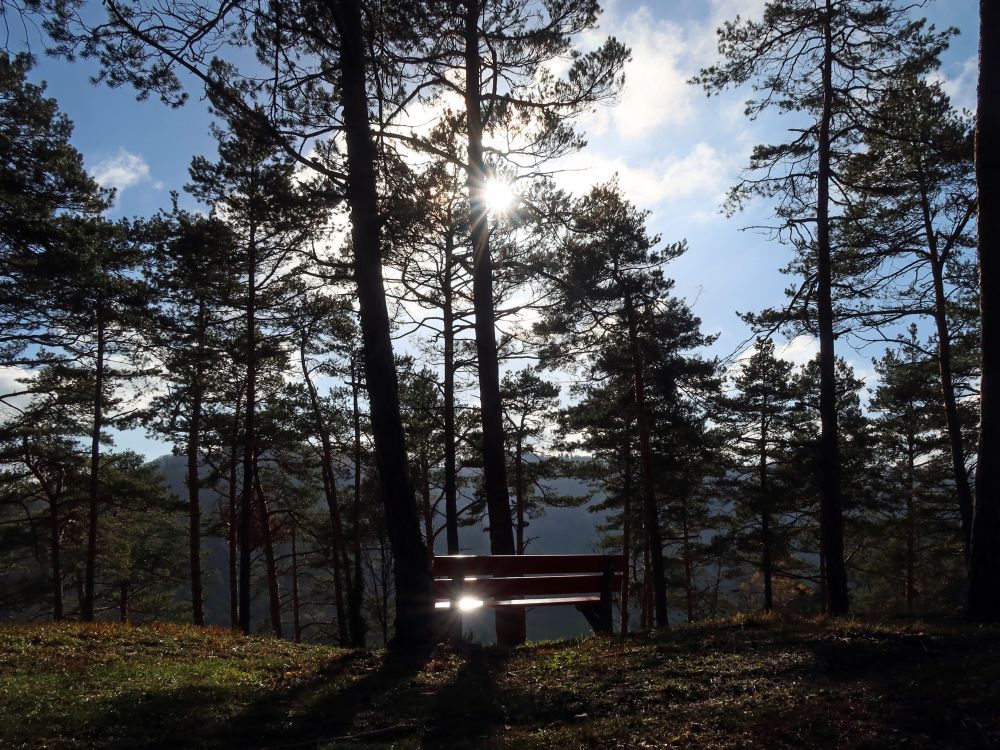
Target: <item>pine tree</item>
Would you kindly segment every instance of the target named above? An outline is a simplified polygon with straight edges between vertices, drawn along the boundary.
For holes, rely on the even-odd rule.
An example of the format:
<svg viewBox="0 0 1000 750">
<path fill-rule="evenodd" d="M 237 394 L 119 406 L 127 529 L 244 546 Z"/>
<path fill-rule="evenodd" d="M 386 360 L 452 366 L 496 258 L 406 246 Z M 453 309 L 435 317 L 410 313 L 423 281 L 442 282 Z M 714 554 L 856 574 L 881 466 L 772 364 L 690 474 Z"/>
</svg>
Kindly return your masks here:
<svg viewBox="0 0 1000 750">
<path fill-rule="evenodd" d="M 946 502 L 952 480 L 946 467 L 950 443 L 934 361 L 924 355 L 918 344 L 915 326 L 910 329 L 911 346 L 904 345 L 899 352 L 890 350 L 874 364 L 881 380 L 870 402 L 879 460 L 878 484 L 882 500 L 877 507 L 879 518 L 873 532 L 878 536 L 872 543 L 885 558 L 872 562 L 878 569 L 873 578 L 888 581 L 888 597 L 909 613 L 935 604 L 942 580 L 960 580 L 963 556 L 960 552 L 961 525 L 955 520 L 956 508 Z"/>
<path fill-rule="evenodd" d="M 957 503 L 967 550 L 971 531 L 972 501 L 959 404 L 961 339 L 952 312 L 962 291 L 964 256 L 973 243 L 969 230 L 975 214 L 971 124 L 953 110 L 940 85 L 912 77 L 885 92 L 875 113 L 876 126 L 865 135 L 864 150 L 851 155 L 844 168 L 844 180 L 853 189 L 844 223 L 838 228 L 847 249 L 838 263 L 839 274 L 845 281 L 839 303 L 849 307 L 858 324 L 880 330 L 912 315 L 929 315 L 934 322 L 942 408 L 946 416 Z"/>
<path fill-rule="evenodd" d="M 468 201 L 464 190 L 463 171 L 457 166 L 460 150 L 458 122 L 446 121 L 432 132 L 430 138 L 435 148 L 450 155 L 451 160 L 435 159 L 423 170 L 414 175 L 411 182 L 411 200 L 406 212 L 412 226 L 411 231 L 392 243 L 389 261 L 398 271 L 399 298 L 424 311 L 420 319 L 413 321 L 412 305 L 399 304 L 399 314 L 407 316 L 400 325 L 428 332 L 428 349 L 439 347 L 442 375 L 443 420 L 444 482 L 445 523 L 448 554 L 459 554 L 459 476 L 460 430 L 456 416 L 459 394 L 462 388 L 461 371 L 469 366 L 468 344 L 463 335 L 474 326 L 470 321 L 472 306 L 468 221 Z"/>
<path fill-rule="evenodd" d="M 441 513 L 439 507 L 443 494 L 438 490 L 439 482 L 436 469 L 445 460 L 442 443 L 444 405 L 440 385 L 434 372 L 426 366 L 418 369 L 412 357 L 405 357 L 399 366 L 401 403 L 412 477 L 415 487 L 423 522 L 424 539 L 429 555 L 433 554 L 438 533 L 442 530 L 436 519 Z"/>
<path fill-rule="evenodd" d="M 204 218 L 175 209 L 173 213 L 152 224 L 149 231 L 155 237 L 152 279 L 159 307 L 154 342 L 165 371 L 163 377 L 169 384 L 167 392 L 153 401 L 150 410 L 152 428 L 172 441 L 186 457 L 188 494 L 190 581 L 193 623 L 200 626 L 205 623 L 201 561 L 201 536 L 202 530 L 201 487 L 202 445 L 206 407 L 219 396 L 220 361 L 228 356 L 225 323 L 236 279 L 233 270 L 235 256 L 230 228 L 217 218 Z"/>
<path fill-rule="evenodd" d="M 95 613 L 95 592 L 101 506 L 106 502 L 102 477 L 102 445 L 107 444 L 106 428 L 124 424 L 137 410 L 124 399 L 123 386 L 148 373 L 141 368 L 146 358 L 148 322 L 143 314 L 149 297 L 149 287 L 137 273 L 144 256 L 132 226 L 125 221 L 114 224 L 102 219 L 77 220 L 62 246 L 46 250 L 38 264 L 46 273 L 45 285 L 32 290 L 36 295 L 29 304 L 46 309 L 46 326 L 61 333 L 52 385 L 57 389 L 68 389 L 78 400 L 78 408 L 87 415 L 90 457 L 87 493 L 88 503 L 87 544 L 81 619 L 93 621 Z"/>
<path fill-rule="evenodd" d="M 578 204 L 567 240 L 552 253 L 548 275 L 553 279 L 552 302 L 535 330 L 548 339 L 542 358 L 547 365 L 584 364 L 588 372 L 626 373 L 633 393 L 642 491 L 643 530 L 650 557 L 650 583 L 657 627 L 667 627 L 666 582 L 662 554 L 663 546 L 654 472 L 649 380 L 658 363 L 656 358 L 699 346 L 705 340 L 687 306 L 669 294 L 673 282 L 663 276 L 662 265 L 683 253 L 687 246 L 681 241 L 656 250 L 659 238 L 647 234 L 644 215 L 622 196 L 616 183 L 597 186 Z"/>
<path fill-rule="evenodd" d="M 0 53 L 0 151 L 4 156 L 0 164 L 0 290 L 0 359 L 6 365 L 31 366 L 38 364 L 38 347 L 58 348 L 60 332 L 49 324 L 47 317 L 50 279 L 41 259 L 46 251 L 65 245 L 74 230 L 73 217 L 94 217 L 107 207 L 110 197 L 86 173 L 81 155 L 70 143 L 72 125 L 53 99 L 44 97 L 44 87 L 29 83 L 28 78 L 32 66 L 30 56 Z M 43 361 L 51 362 L 56 355 L 50 351 Z"/>
<path fill-rule="evenodd" d="M 545 483 L 562 475 L 565 469 L 564 461 L 543 454 L 541 442 L 545 440 L 547 429 L 555 422 L 561 387 L 543 379 L 535 369 L 527 368 L 514 373 L 507 373 L 501 382 L 500 392 L 508 444 L 507 449 L 514 497 L 513 518 L 516 554 L 524 554 L 529 540 L 525 535 L 532 517 L 542 514 L 546 505 L 578 505 L 582 498 L 560 497 Z"/>
<path fill-rule="evenodd" d="M 729 207 L 734 210 L 754 196 L 779 199 L 777 233 L 795 248 L 799 257 L 791 266 L 805 278 L 793 301 L 794 317 L 819 335 L 821 355 L 820 366 L 822 436 L 820 469 L 822 544 L 827 576 L 830 613 L 843 615 L 849 609 L 848 584 L 844 560 L 841 464 L 838 448 L 834 342 L 835 338 L 832 224 L 837 220 L 837 205 L 831 191 L 834 172 L 870 123 L 874 100 L 908 74 L 931 68 L 950 33 L 923 32 L 923 23 L 909 20 L 909 8 L 877 0 L 776 0 L 766 3 L 761 21 L 738 18 L 718 30 L 720 63 L 702 70 L 694 82 L 702 84 L 709 94 L 754 81 L 761 98 L 747 102 L 746 115 L 752 119 L 768 108 L 805 114 L 807 122 L 788 143 L 756 146 L 750 158 L 750 175 L 730 192 Z"/>
<path fill-rule="evenodd" d="M 439 43 L 459 38 L 461 46 L 453 50 L 442 50 L 447 61 L 449 52 L 464 61 L 464 110 L 467 138 L 467 179 L 470 207 L 470 236 L 473 253 L 473 289 L 483 446 L 484 475 L 492 554 L 513 554 L 515 547 L 510 512 L 495 322 L 493 258 L 490 247 L 490 219 L 486 193 L 498 165 L 488 165 L 484 156 L 483 135 L 506 128 L 508 135 L 515 123 L 531 122 L 534 128 L 522 128 L 531 147 L 518 150 L 537 164 L 583 145 L 569 124 L 570 119 L 603 99 L 613 97 L 621 84 L 620 70 L 629 53 L 612 38 L 597 50 L 579 57 L 565 80 L 556 80 L 544 67 L 545 62 L 568 54 L 574 36 L 594 26 L 600 8 L 594 0 L 571 0 L 540 13 L 527 2 L 486 2 L 466 0 L 453 25 L 433 30 Z M 498 642 L 516 643 L 524 640 L 523 615 L 515 619 L 516 612 L 497 613 Z"/>
<path fill-rule="evenodd" d="M 827 610 L 832 606 L 829 591 L 831 584 L 827 554 L 822 542 L 823 487 L 819 467 L 823 459 L 822 426 L 820 415 L 822 401 L 819 376 L 820 360 L 818 356 L 805 364 L 795 375 L 792 382 L 796 395 L 795 420 L 790 441 L 792 454 L 780 478 L 799 498 L 797 510 L 802 517 L 795 530 L 798 548 L 812 554 L 819 553 L 818 579 L 822 604 Z M 835 362 L 837 418 L 838 422 L 838 453 L 844 468 L 842 488 L 845 536 L 860 541 L 868 509 L 872 501 L 871 470 L 870 462 L 873 455 L 868 420 L 861 407 L 860 393 L 864 384 L 847 361 L 838 357 Z"/>
<path fill-rule="evenodd" d="M 336 297 L 314 291 L 304 290 L 292 306 L 290 313 L 294 326 L 302 387 L 300 434 L 319 444 L 316 450 L 329 519 L 330 547 L 339 639 L 342 646 L 357 645 L 362 636 L 350 633 L 352 621 L 348 614 L 359 609 L 360 605 L 354 602 L 354 589 L 349 586 L 352 570 L 344 527 L 335 457 L 337 440 L 347 441 L 341 435 L 346 434 L 348 418 L 345 407 L 332 397 L 321 395 L 317 382 L 320 377 L 344 376 L 356 332 L 352 311 L 347 308 L 349 297 Z"/>
<path fill-rule="evenodd" d="M 788 546 L 780 527 L 782 515 L 788 508 L 786 492 L 774 478 L 776 465 L 788 459 L 787 448 L 793 421 L 792 413 L 796 395 L 792 385 L 793 364 L 775 356 L 774 342 L 768 339 L 758 339 L 752 355 L 744 361 L 731 382 L 736 392 L 722 402 L 723 444 L 732 461 L 731 468 L 737 475 L 736 499 L 738 504 L 755 522 L 756 529 L 751 534 L 759 554 L 759 567 L 763 580 L 763 607 L 766 612 L 774 608 L 773 581 L 776 567 L 781 564 L 781 551 Z"/>
<path fill-rule="evenodd" d="M 312 188 L 316 199 L 347 198 L 351 216 L 351 262 L 358 295 L 359 316 L 378 470 L 382 476 L 387 530 L 396 562 L 396 642 L 401 646 L 430 643 L 431 577 L 419 531 L 419 521 L 407 465 L 382 268 L 383 248 L 378 172 L 380 163 L 375 134 L 384 125 L 373 113 L 404 113 L 408 87 L 401 84 L 399 60 L 384 53 L 396 43 L 411 45 L 414 10 L 409 4 L 381 5 L 375 10 L 359 0 L 345 0 L 335 3 L 211 8 L 218 22 L 204 27 L 205 4 L 170 1 L 166 4 L 125 6 L 109 1 L 106 22 L 90 25 L 80 16 L 57 17 L 48 27 L 58 53 L 99 58 L 103 79 L 112 85 L 133 85 L 141 95 L 157 94 L 167 105 L 180 106 L 189 96 L 176 72 L 181 69 L 205 91 L 215 109 L 324 179 Z M 272 75 L 263 78 L 244 64 L 247 44 L 253 44 L 258 60 L 278 61 Z M 343 140 L 325 140 L 333 128 L 342 132 Z M 245 33 L 250 18 L 257 31 L 249 37 Z M 379 86 L 369 86 L 377 76 Z"/>
<path fill-rule="evenodd" d="M 14 518 L 23 518 L 23 509 L 30 509 L 26 533 L 8 531 L 0 547 L 7 553 L 23 560 L 26 547 L 47 550 L 47 576 L 49 580 L 50 610 L 54 620 L 61 620 L 70 615 L 65 599 L 66 580 L 74 552 L 69 541 L 85 507 L 81 490 L 86 483 L 87 458 L 74 436 L 86 433 L 85 414 L 78 408 L 78 399 L 66 389 L 58 387 L 61 383 L 53 370 L 44 368 L 33 378 L 31 385 L 36 392 L 27 406 L 15 417 L 6 419 L 0 429 L 0 483 L 4 488 L 0 502 L 5 508 L 17 508 Z M 5 607 L 15 609 L 35 606 L 37 598 L 12 591 L 5 599 Z M 43 583 L 37 586 L 39 600 L 46 588 Z M 4 573 L 8 580 L 13 579 L 13 570 Z M 16 528 L 16 520 L 10 526 Z"/>
<path fill-rule="evenodd" d="M 325 205 L 320 192 L 308 192 L 295 182 L 293 162 L 276 154 L 275 145 L 258 130 L 236 121 L 229 133 L 216 128 L 220 160 L 214 163 L 203 157 L 195 157 L 190 168 L 192 182 L 187 189 L 208 205 L 229 224 L 240 269 L 241 292 L 232 301 L 242 317 L 242 362 L 245 368 L 242 438 L 242 471 L 239 530 L 240 547 L 239 614 L 241 630 L 250 631 L 250 605 L 251 555 L 249 543 L 255 494 L 254 467 L 258 456 L 257 433 L 258 380 L 267 364 L 284 368 L 287 357 L 287 327 L 283 326 L 283 302 L 296 291 L 293 274 L 299 249 L 322 229 Z"/>
</svg>

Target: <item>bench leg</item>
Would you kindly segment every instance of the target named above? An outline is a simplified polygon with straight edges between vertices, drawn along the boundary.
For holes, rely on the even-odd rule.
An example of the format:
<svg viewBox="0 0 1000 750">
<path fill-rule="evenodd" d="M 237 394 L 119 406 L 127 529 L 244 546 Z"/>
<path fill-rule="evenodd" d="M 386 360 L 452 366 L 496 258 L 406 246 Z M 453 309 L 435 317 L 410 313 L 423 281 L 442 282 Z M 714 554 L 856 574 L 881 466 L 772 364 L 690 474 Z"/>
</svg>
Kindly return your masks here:
<svg viewBox="0 0 1000 750">
<path fill-rule="evenodd" d="M 577 604 L 575 606 L 578 611 L 582 613 L 595 633 L 611 633 L 610 623 L 605 628 L 605 619 L 602 615 L 602 606 L 599 604 Z"/>
<path fill-rule="evenodd" d="M 604 634 L 612 634 L 613 622 L 613 593 L 612 589 L 614 581 L 614 557 L 606 555 L 604 559 L 602 588 L 600 603 L 575 606 L 585 617 L 595 633 Z"/>
</svg>

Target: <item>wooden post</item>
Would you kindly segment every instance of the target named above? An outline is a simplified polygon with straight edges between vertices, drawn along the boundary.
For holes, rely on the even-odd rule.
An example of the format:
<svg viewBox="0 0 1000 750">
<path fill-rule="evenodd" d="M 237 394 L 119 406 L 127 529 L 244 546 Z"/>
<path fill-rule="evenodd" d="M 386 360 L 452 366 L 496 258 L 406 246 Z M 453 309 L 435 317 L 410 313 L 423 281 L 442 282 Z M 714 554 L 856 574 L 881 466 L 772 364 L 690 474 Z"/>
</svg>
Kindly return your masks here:
<svg viewBox="0 0 1000 750">
<path fill-rule="evenodd" d="M 451 626 L 450 638 L 457 644 L 463 641 L 463 622 L 462 611 L 459 605 L 464 589 L 464 567 L 459 558 L 453 556 L 452 561 L 453 566 L 451 585 L 450 607 L 448 613 L 448 621 Z"/>
<path fill-rule="evenodd" d="M 604 555 L 602 573 L 602 584 L 599 618 L 600 628 L 598 632 L 612 634 L 614 577 L 615 567 L 615 557 L 611 555 Z"/>
</svg>

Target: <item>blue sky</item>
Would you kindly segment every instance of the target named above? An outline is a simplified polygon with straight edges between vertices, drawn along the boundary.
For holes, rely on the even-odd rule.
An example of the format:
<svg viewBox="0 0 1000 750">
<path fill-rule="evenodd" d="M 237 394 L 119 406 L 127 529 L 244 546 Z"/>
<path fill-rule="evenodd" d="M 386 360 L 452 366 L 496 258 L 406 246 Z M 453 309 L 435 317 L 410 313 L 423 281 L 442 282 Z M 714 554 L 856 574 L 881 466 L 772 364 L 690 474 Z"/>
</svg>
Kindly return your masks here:
<svg viewBox="0 0 1000 750">
<path fill-rule="evenodd" d="M 721 334 L 711 353 L 726 357 L 749 334 L 734 313 L 780 304 L 788 279 L 777 272 L 787 259 L 786 252 L 760 235 L 740 229 L 770 215 L 766 205 L 728 219 L 718 211 L 725 190 L 736 181 L 754 143 L 783 140 L 780 118 L 748 123 L 742 114 L 746 90 L 707 99 L 701 90 L 685 81 L 716 58 L 715 30 L 721 21 L 736 15 L 759 17 L 764 0 L 678 0 L 640 3 L 615 0 L 606 4 L 597 36 L 613 34 L 633 49 L 626 87 L 617 106 L 601 109 L 582 123 L 590 145 L 567 162 L 562 184 L 578 192 L 617 173 L 625 192 L 635 203 L 651 212 L 649 227 L 667 242 L 686 238 L 691 249 L 666 271 L 676 280 L 676 292 L 691 302 L 706 331 Z M 192 155 L 214 153 L 214 141 L 207 131 L 211 118 L 196 91 L 187 106 L 172 111 L 157 100 L 138 102 L 130 89 L 113 90 L 88 82 L 96 69 L 86 61 L 71 63 L 45 58 L 37 31 L 28 31 L 27 39 L 40 60 L 31 77 L 48 82 L 48 92 L 75 123 L 73 143 L 84 155 L 87 168 L 101 183 L 119 188 L 115 215 L 149 215 L 169 205 L 169 191 L 182 189 Z M 977 0 L 936 0 L 924 12 L 938 26 L 956 25 L 962 32 L 943 57 L 942 76 L 955 105 L 974 106 L 977 21 Z M 814 342 L 800 338 L 784 350 L 785 357 L 801 363 L 815 352 Z M 871 359 L 878 351 L 855 352 L 840 351 L 864 376 L 872 377 Z M 120 443 L 153 455 L 164 452 L 163 446 L 131 434 Z"/>
</svg>

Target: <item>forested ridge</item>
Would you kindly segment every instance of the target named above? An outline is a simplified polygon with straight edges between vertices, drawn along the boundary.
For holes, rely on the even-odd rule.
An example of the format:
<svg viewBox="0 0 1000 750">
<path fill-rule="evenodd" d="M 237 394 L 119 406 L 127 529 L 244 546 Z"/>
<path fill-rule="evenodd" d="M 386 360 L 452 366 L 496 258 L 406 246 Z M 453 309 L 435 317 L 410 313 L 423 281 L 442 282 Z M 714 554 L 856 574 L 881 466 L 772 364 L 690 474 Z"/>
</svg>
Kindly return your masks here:
<svg viewBox="0 0 1000 750">
<path fill-rule="evenodd" d="M 751 150 L 722 207 L 736 222 L 751 203 L 772 210 L 764 235 L 788 256 L 786 297 L 731 321 L 748 332 L 740 350 L 722 356 L 692 301 L 677 294 L 671 265 L 689 250 L 684 237 L 660 236 L 618 178 L 568 191 L 554 178 L 565 158 L 587 149 L 579 121 L 621 97 L 630 50 L 601 32 L 595 0 L 227 3 L 48 0 L 0 3 L 5 19 L 44 29 L 47 54 L 97 65 L 96 81 L 180 108 L 204 97 L 212 111 L 214 151 L 192 157 L 188 180 L 152 215 L 114 219 L 115 192 L 97 183 L 73 145 L 71 121 L 34 75 L 34 57 L 9 43 L 0 58 L 0 363 L 12 386 L 0 401 L 0 618 L 22 621 L 217 623 L 244 632 L 353 647 L 389 644 L 404 650 L 436 641 L 431 556 L 467 552 L 481 532 L 494 556 L 545 550 L 536 521 L 554 507 L 594 516 L 597 529 L 576 551 L 624 554 L 629 572 L 615 620 L 622 635 L 750 612 L 970 617 L 990 621 L 1000 617 L 1000 482 L 995 477 L 995 268 L 1000 173 L 996 5 L 982 0 L 978 112 L 956 109 L 941 82 L 940 57 L 958 31 L 926 23 L 922 4 L 879 0 L 771 0 L 760 17 L 732 18 L 718 30 L 718 58 L 689 81 L 713 97 L 732 88 L 747 95 L 746 118 L 792 114 L 795 126 Z M 497 610 L 496 641 L 509 647 L 527 639 L 524 610 Z M 141 432 L 172 447 L 175 458 L 156 463 L 116 445 Z M 815 337 L 819 354 L 802 365 L 783 358 L 783 340 Z M 848 360 L 871 359 L 876 378 L 863 379 Z"/>
</svg>

